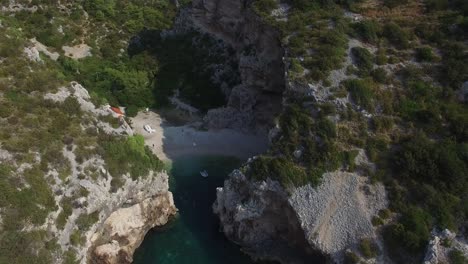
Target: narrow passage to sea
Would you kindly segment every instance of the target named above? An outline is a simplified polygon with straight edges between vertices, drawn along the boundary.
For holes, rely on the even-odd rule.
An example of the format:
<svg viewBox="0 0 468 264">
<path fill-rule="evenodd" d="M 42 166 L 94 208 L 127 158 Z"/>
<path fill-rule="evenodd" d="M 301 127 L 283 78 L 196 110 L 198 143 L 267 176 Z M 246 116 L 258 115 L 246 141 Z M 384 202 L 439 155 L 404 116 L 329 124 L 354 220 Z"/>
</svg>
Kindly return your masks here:
<svg viewBox="0 0 468 264">
<path fill-rule="evenodd" d="M 216 197 L 216 187 L 222 186 L 224 178 L 234 169 L 239 167 L 243 161 L 236 158 L 213 156 L 184 156 L 173 160 L 170 170 L 170 189 L 174 196 L 174 200 L 180 214 L 170 223 L 162 228 L 150 231 L 146 236 L 142 244 L 134 254 L 134 264 L 174 264 L 197 263 L 203 264 L 218 263 L 253 263 L 247 255 L 243 254 L 237 246 L 226 239 L 219 229 L 218 220 L 212 211 L 212 205 Z M 209 175 L 206 179 L 200 175 L 201 170 L 206 170 Z"/>
</svg>

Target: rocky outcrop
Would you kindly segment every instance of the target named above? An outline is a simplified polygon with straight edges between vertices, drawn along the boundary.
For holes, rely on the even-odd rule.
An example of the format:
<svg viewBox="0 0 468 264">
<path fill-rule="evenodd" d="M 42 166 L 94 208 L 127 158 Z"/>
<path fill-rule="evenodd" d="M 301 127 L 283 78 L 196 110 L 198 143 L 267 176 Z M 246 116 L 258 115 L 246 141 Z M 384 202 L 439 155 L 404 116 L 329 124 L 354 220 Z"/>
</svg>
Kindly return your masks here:
<svg viewBox="0 0 468 264">
<path fill-rule="evenodd" d="M 317 251 L 336 260 L 342 259 L 345 250 L 351 248 L 357 248 L 361 238 L 376 239 L 376 233 L 371 221 L 372 217 L 387 205 L 385 190 L 382 184 L 370 185 L 366 178 L 353 173 L 340 172 L 328 173 L 323 176 L 324 180 L 318 187 L 314 188 L 308 185 L 295 189 L 287 193 L 278 182 L 270 180 L 256 182 L 247 179 L 245 175 L 239 171 L 234 171 L 225 183 L 223 188 L 217 188 L 217 199 L 213 207 L 215 212 L 220 218 L 222 229 L 226 236 L 243 247 L 245 251 L 257 258 L 278 260 L 283 263 L 305 263 L 318 258 Z"/>
<path fill-rule="evenodd" d="M 126 208 L 119 209 L 112 213 L 104 222 L 101 233 L 97 234 L 94 243 L 96 246 L 92 253 L 90 263 L 120 264 L 132 262 L 135 249 L 141 244 L 146 233 L 152 228 L 166 224 L 169 220 L 177 211 L 174 204 L 172 193 L 165 192 L 153 197 L 146 199 L 141 202 Z"/>
<path fill-rule="evenodd" d="M 324 257 L 319 255 L 309 246 L 296 213 L 288 200 L 288 195 L 278 182 L 269 180 L 260 182 L 250 182 L 241 171 L 235 170 L 226 181 L 223 188 L 217 188 L 217 199 L 213 206 L 214 213 L 219 216 L 222 230 L 228 238 L 241 246 L 244 251 L 256 259 L 266 259 L 280 261 L 284 263 L 304 263 L 308 260 L 320 260 L 324 261 Z"/>
<path fill-rule="evenodd" d="M 241 84 L 230 88 L 227 107 L 210 110 L 205 119 L 210 128 L 221 128 L 228 127 L 242 129 L 253 127 L 271 127 L 274 118 L 281 109 L 282 95 L 285 88 L 284 65 L 282 59 L 284 52 L 281 46 L 279 34 L 276 30 L 262 21 L 249 7 L 251 1 L 225 0 L 193 0 L 192 16 L 194 24 L 200 31 L 211 34 L 217 38 L 221 39 L 235 50 L 238 59 Z"/>
<path fill-rule="evenodd" d="M 431 240 L 429 242 L 425 255 L 423 264 L 427 264 L 450 263 L 450 254 L 454 254 L 455 251 L 462 256 L 464 256 L 467 261 L 468 259 L 468 243 L 462 237 L 458 237 L 455 233 L 450 232 L 450 231 L 446 229 L 440 232 L 436 230 L 433 231 Z"/>
</svg>

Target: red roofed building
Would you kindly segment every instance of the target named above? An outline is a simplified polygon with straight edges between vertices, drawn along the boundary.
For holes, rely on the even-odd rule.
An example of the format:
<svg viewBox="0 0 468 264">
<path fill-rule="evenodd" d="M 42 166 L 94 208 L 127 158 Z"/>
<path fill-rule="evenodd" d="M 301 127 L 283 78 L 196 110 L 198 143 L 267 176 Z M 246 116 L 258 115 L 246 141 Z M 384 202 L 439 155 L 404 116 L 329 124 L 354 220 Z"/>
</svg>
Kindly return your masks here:
<svg viewBox="0 0 468 264">
<path fill-rule="evenodd" d="M 114 112 L 119 115 L 119 117 L 124 115 L 124 114 L 121 110 L 120 108 L 116 107 L 111 107 L 110 109 Z"/>
</svg>

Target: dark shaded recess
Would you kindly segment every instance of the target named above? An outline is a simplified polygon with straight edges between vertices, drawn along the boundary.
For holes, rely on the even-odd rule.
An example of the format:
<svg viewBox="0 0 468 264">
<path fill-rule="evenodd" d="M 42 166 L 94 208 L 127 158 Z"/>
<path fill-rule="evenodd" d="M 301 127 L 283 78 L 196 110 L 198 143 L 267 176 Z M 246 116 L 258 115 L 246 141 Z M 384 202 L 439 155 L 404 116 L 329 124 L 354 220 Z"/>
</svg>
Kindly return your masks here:
<svg viewBox="0 0 468 264">
<path fill-rule="evenodd" d="M 153 93 L 155 100 L 157 106 L 164 106 L 169 103 L 168 98 L 178 89 L 180 93 L 180 97 L 188 103 L 204 111 L 222 106 L 226 104 L 226 98 L 221 89 L 220 85 L 213 82 L 212 77 L 215 72 L 213 65 L 227 65 L 233 69 L 232 74 L 225 74 L 221 76 L 221 82 L 226 83 L 228 87 L 232 87 L 240 83 L 237 62 L 233 60 L 235 51 L 230 48 L 223 49 L 221 44 L 216 40 L 207 34 L 203 34 L 193 31 L 188 33 L 169 36 L 162 38 L 161 31 L 155 30 L 144 30 L 136 36 L 132 38 L 128 47 L 128 54 L 131 56 L 147 51 L 157 59 L 159 64 L 159 68 L 155 76 Z"/>
</svg>

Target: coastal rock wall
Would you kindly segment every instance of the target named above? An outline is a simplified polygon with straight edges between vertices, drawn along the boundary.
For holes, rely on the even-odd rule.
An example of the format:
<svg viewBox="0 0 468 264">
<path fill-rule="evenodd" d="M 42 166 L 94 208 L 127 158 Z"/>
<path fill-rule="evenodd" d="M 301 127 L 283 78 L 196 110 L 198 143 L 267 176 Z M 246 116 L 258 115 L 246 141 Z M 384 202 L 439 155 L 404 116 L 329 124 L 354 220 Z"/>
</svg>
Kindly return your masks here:
<svg viewBox="0 0 468 264">
<path fill-rule="evenodd" d="M 304 263 L 311 259 L 323 263 L 326 259 L 312 250 L 307 241 L 296 213 L 288 201 L 288 195 L 278 182 L 269 180 L 261 182 L 250 182 L 241 171 L 235 170 L 225 182 L 224 187 L 217 189 L 217 199 L 213 206 L 214 213 L 219 216 L 222 230 L 228 238 L 241 246 L 243 250 L 255 259 L 266 259 L 278 261 L 285 263 Z"/>
<path fill-rule="evenodd" d="M 91 254 L 90 262 L 95 263 L 116 264 L 131 263 L 133 259 L 133 254 L 135 250 L 141 243 L 147 232 L 154 227 L 166 224 L 169 220 L 177 211 L 174 204 L 172 193 L 168 192 L 164 192 L 153 197 L 148 198 L 138 203 L 126 208 L 121 208 L 113 212 L 104 222 L 101 232 L 96 234 L 94 243 L 95 247 Z"/>
<path fill-rule="evenodd" d="M 343 258 L 344 252 L 349 249 L 356 250 L 359 246 L 361 239 L 377 240 L 376 231 L 372 224 L 372 217 L 387 206 L 387 202 L 384 188 L 382 184 L 369 185 L 366 178 L 353 173 L 337 172 L 325 174 L 322 184 L 315 188 L 308 185 L 295 189 L 288 193 L 282 188 L 278 182 L 270 180 L 256 182 L 248 179 L 241 171 L 234 171 L 226 181 L 223 187 L 217 189 L 217 199 L 213 207 L 215 213 L 219 216 L 223 232 L 229 239 L 242 246 L 245 251 L 255 258 L 280 261 L 282 263 L 307 263 L 311 261 L 325 262 L 331 259 L 338 261 Z"/>
<path fill-rule="evenodd" d="M 281 46 L 279 34 L 275 29 L 265 23 L 249 8 L 251 1 L 225 0 L 193 0 L 192 17 L 195 26 L 202 32 L 209 33 L 233 47 L 239 62 L 239 70 L 241 77 L 241 84 L 230 88 L 227 107 L 210 110 L 205 119 L 208 125 L 213 128 L 230 127 L 234 128 L 271 127 L 274 118 L 281 109 L 283 92 L 285 88 L 284 64 L 282 59 L 284 52 Z"/>
</svg>

